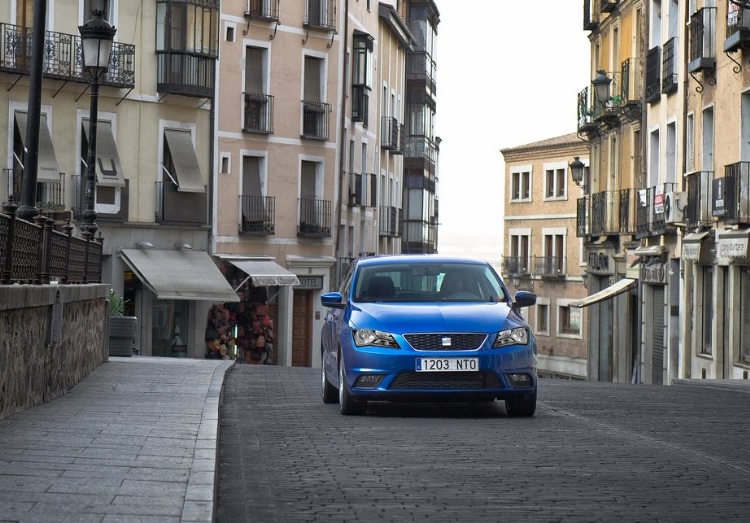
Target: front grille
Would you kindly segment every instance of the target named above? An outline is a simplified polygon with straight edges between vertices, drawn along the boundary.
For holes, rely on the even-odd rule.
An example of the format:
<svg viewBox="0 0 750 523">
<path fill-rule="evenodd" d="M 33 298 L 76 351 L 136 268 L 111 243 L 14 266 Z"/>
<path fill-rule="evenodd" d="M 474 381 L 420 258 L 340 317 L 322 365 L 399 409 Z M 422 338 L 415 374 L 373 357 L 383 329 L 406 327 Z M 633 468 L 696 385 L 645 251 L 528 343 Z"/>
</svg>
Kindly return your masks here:
<svg viewBox="0 0 750 523">
<path fill-rule="evenodd" d="M 406 372 L 398 375 L 390 385 L 389 390 L 429 390 L 433 389 L 450 390 L 457 390 L 468 389 L 475 390 L 504 388 L 496 374 L 491 372 Z"/>
<path fill-rule="evenodd" d="M 404 335 L 405 339 L 414 350 L 475 350 L 481 347 L 487 337 L 485 333 L 426 333 L 424 334 L 410 334 Z"/>
</svg>

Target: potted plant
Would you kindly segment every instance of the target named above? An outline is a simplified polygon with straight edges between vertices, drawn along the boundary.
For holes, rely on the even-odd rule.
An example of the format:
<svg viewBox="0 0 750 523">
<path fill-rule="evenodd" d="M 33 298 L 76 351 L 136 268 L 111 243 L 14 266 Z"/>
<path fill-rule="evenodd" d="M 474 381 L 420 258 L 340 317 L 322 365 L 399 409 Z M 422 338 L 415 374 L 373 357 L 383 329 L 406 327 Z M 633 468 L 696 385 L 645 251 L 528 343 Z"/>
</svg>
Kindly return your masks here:
<svg viewBox="0 0 750 523">
<path fill-rule="evenodd" d="M 123 356 L 128 357 L 132 355 L 136 347 L 137 323 L 137 316 L 125 316 L 125 308 L 127 301 L 121 296 L 111 289 L 108 296 L 109 322 L 109 356 Z"/>
</svg>

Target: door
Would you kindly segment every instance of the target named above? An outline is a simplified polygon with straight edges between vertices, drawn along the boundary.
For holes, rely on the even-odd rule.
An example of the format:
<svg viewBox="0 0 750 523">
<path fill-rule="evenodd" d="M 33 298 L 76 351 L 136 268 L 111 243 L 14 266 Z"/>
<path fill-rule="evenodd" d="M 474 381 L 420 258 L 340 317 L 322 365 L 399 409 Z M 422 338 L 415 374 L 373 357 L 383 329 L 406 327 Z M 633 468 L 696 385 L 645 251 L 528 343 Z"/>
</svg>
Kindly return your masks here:
<svg viewBox="0 0 750 523">
<path fill-rule="evenodd" d="M 652 384 L 663 384 L 664 364 L 664 342 L 665 320 L 665 307 L 664 303 L 665 291 L 663 286 L 654 285 L 652 296 L 653 311 L 652 340 Z"/>
<path fill-rule="evenodd" d="M 311 330 L 311 318 L 312 292 L 301 290 L 299 291 L 294 291 L 293 304 L 293 321 L 292 344 L 292 366 L 299 367 L 310 367 L 312 358 L 311 345 L 312 341 Z"/>
</svg>

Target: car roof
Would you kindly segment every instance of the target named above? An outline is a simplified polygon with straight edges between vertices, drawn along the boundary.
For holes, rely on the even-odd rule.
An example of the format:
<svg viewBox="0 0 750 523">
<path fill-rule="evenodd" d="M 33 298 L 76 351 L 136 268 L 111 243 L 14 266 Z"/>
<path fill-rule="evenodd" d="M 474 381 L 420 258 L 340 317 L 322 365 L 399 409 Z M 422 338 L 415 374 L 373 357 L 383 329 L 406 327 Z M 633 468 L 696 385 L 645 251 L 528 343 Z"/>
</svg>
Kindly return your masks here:
<svg viewBox="0 0 750 523">
<path fill-rule="evenodd" d="M 450 263 L 461 263 L 473 265 L 491 265 L 484 259 L 463 256 L 436 254 L 400 254 L 396 255 L 380 255 L 358 259 L 357 265 L 361 266 L 399 264 L 406 263 L 433 263 L 437 264 Z"/>
</svg>

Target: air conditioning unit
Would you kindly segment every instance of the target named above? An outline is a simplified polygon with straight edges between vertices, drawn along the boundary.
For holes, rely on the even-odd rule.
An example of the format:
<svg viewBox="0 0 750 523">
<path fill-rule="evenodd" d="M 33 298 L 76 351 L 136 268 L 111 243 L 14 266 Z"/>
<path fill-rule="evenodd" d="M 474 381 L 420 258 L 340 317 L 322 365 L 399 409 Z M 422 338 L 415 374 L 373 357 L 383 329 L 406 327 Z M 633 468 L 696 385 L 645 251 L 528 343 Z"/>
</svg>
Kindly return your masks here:
<svg viewBox="0 0 750 523">
<path fill-rule="evenodd" d="M 684 211 L 687 204 L 685 192 L 666 192 L 664 199 L 664 206 L 665 222 L 672 225 L 684 223 Z"/>
</svg>

